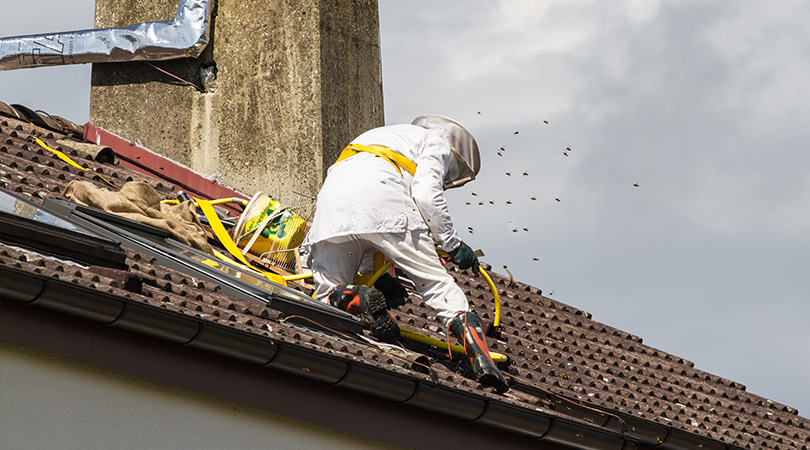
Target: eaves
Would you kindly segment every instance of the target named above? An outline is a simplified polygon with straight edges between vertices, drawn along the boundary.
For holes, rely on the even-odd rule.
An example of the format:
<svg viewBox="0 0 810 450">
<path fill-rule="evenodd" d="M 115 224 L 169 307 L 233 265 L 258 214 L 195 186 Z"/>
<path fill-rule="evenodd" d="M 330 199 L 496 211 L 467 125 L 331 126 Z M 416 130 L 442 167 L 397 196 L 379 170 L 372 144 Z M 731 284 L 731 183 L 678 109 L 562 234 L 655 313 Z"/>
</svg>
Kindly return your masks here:
<svg viewBox="0 0 810 450">
<path fill-rule="evenodd" d="M 15 327 L 8 323 L 15 314 L 37 314 L 33 307 L 41 307 L 89 321 L 102 326 L 121 329 L 156 338 L 174 344 L 213 353 L 259 367 L 272 369 L 316 382 L 360 392 L 406 406 L 412 406 L 465 422 L 483 425 L 538 441 L 570 448 L 628 449 L 637 447 L 639 439 L 631 435 L 571 418 L 552 411 L 523 409 L 485 396 L 479 396 L 438 383 L 428 377 L 397 373 L 337 355 L 325 354 L 291 342 L 283 342 L 254 335 L 243 331 L 146 304 L 119 295 L 101 292 L 68 282 L 2 265 L 0 269 L 0 303 L 4 312 L 0 338 L 25 345 L 28 339 L 15 331 Z"/>
</svg>

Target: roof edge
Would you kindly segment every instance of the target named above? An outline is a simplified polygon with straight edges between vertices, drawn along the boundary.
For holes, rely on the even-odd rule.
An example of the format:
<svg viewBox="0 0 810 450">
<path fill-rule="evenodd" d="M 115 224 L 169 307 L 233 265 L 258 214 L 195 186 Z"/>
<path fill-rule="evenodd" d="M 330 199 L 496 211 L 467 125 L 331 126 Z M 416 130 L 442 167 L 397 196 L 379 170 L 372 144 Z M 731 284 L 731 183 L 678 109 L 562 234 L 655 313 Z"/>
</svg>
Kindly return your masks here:
<svg viewBox="0 0 810 450">
<path fill-rule="evenodd" d="M 105 293 L 64 281 L 10 267 L 0 267 L 0 298 L 29 306 L 38 306 L 107 326 L 120 328 L 222 355 L 255 365 L 267 367 L 324 383 L 358 391 L 396 402 L 391 393 L 398 393 L 402 403 L 465 421 L 479 423 L 525 437 L 577 448 L 588 448 L 590 442 L 608 443 L 605 449 L 623 450 L 636 447 L 640 440 L 634 436 L 543 410 L 523 410 L 501 402 L 443 386 L 416 376 L 387 372 L 366 364 L 320 353 L 299 345 L 262 338 L 240 330 L 194 318 L 172 311 L 140 303 L 134 300 Z M 370 379 L 378 389 L 369 389 L 364 383 Z"/>
</svg>

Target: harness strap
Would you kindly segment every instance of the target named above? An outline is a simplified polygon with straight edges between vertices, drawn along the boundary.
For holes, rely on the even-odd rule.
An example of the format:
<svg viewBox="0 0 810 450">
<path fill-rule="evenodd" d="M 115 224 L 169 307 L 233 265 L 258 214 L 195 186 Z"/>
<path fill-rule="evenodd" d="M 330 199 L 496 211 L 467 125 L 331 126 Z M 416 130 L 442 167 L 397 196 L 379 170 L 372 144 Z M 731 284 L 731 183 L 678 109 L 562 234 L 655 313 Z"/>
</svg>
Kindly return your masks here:
<svg viewBox="0 0 810 450">
<path fill-rule="evenodd" d="M 412 176 L 414 176 L 417 165 L 406 157 L 387 148 L 388 147 L 374 145 L 372 146 L 367 146 L 359 144 L 351 144 L 345 148 L 337 159 L 336 163 L 346 159 L 356 154 L 363 152 L 369 153 L 382 158 L 392 164 L 402 177 L 402 170 L 404 170 Z"/>
<path fill-rule="evenodd" d="M 70 165 L 83 171 L 88 172 L 96 176 L 109 185 L 116 189 L 121 189 L 97 173 L 85 168 L 74 161 L 61 151 L 50 148 L 47 144 L 42 141 L 37 137 L 33 140 L 41 147 L 55 154 L 59 158 Z"/>
<path fill-rule="evenodd" d="M 254 272 L 262 275 L 271 281 L 286 286 L 286 281 L 279 275 L 258 269 L 250 264 L 226 231 L 214 209 L 210 201 L 199 199 L 195 199 L 197 204 L 208 220 L 211 227 L 215 235 L 229 253 L 245 266 Z M 234 261 L 217 252 L 216 256 L 225 261 L 236 264 Z M 261 232 L 260 228 L 257 233 Z"/>
</svg>

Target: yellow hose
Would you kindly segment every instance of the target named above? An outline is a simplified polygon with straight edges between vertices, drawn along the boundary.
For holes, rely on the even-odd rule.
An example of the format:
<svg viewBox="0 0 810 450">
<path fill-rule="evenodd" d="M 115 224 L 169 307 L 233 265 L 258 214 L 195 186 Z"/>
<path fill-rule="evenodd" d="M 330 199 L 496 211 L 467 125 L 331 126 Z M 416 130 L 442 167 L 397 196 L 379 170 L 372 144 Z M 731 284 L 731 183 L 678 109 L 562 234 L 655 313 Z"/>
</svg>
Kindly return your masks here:
<svg viewBox="0 0 810 450">
<path fill-rule="evenodd" d="M 400 332 L 401 336 L 414 341 L 446 349 L 448 344 L 440 340 L 425 335 L 407 328 L 400 327 Z M 496 286 L 486 271 L 479 264 L 479 272 L 486 281 L 492 293 L 495 305 L 495 315 L 494 326 L 498 327 L 500 323 L 501 307 L 499 295 Z M 371 286 L 393 265 L 393 261 L 387 261 L 366 280 L 360 279 L 356 282 L 367 286 Z M 312 277 L 312 273 L 292 275 L 281 277 L 286 281 L 297 280 Z M 494 352 L 489 353 L 494 362 L 504 362 L 508 359 L 505 355 Z M 463 347 L 455 344 L 450 344 L 451 351 L 461 354 L 466 354 Z"/>
<path fill-rule="evenodd" d="M 381 266 L 378 270 L 373 273 L 369 279 L 364 283 L 360 283 L 369 286 L 373 286 L 376 281 L 393 265 L 393 261 L 388 261 Z"/>
<path fill-rule="evenodd" d="M 401 336 L 414 341 L 446 349 L 448 344 L 442 341 L 425 335 L 407 328 L 400 327 L 400 332 Z M 501 308 L 499 296 L 496 286 L 486 271 L 479 264 L 479 273 L 484 277 L 488 284 L 493 295 L 495 304 L 495 317 L 494 326 L 499 326 L 500 320 L 500 312 Z M 394 262 L 388 261 L 379 269 L 373 274 L 366 285 L 372 286 L 382 274 L 389 269 Z M 490 356 L 494 362 L 503 362 L 507 361 L 507 357 L 502 354 L 494 352 L 490 352 Z M 455 344 L 450 344 L 450 351 L 464 355 L 466 354 L 463 347 Z"/>
<path fill-rule="evenodd" d="M 448 344 L 445 342 L 425 335 L 407 328 L 400 327 L 400 332 L 401 336 L 414 341 L 438 347 L 439 348 L 446 349 Z M 507 357 L 505 355 L 495 352 L 490 352 L 490 356 L 494 362 L 503 362 L 507 361 Z M 461 345 L 450 344 L 451 351 L 462 355 L 467 354 Z"/>
<path fill-rule="evenodd" d="M 488 274 L 483 268 L 479 266 L 479 273 L 484 277 L 488 284 L 493 295 L 495 306 L 495 317 L 494 321 L 493 326 L 497 327 L 500 326 L 501 305 L 498 292 L 496 287 L 490 276 Z"/>
<path fill-rule="evenodd" d="M 310 271 L 309 273 L 305 273 L 297 274 L 282 276 L 282 278 L 286 281 L 291 281 L 304 279 L 312 277 L 312 273 Z"/>
<path fill-rule="evenodd" d="M 495 317 L 494 321 L 493 326 L 497 327 L 500 326 L 501 305 L 499 295 L 493 281 L 486 271 L 479 264 L 479 273 L 483 276 L 487 283 L 491 291 L 495 305 Z M 441 250 L 438 250 L 439 255 L 445 257 L 449 257 L 449 254 Z"/>
</svg>

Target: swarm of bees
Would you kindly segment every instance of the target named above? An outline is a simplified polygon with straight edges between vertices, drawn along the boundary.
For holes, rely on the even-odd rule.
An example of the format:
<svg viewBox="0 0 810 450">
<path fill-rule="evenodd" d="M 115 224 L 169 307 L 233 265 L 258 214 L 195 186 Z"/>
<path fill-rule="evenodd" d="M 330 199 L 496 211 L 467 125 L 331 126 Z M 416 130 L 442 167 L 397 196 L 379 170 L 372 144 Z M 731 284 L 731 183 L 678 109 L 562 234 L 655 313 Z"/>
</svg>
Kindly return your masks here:
<svg viewBox="0 0 810 450">
<path fill-rule="evenodd" d="M 491 205 L 496 205 L 496 200 L 474 202 L 470 200 L 464 203 L 469 206 L 476 203 L 480 206 Z M 516 174 L 521 173 L 521 177 L 529 177 L 529 170 L 525 170 L 521 172 L 516 172 L 512 170 L 502 172 L 508 177 L 512 177 L 513 172 Z M 512 221 L 510 221 L 510 228 L 513 233 L 519 233 L 521 229 L 525 232 L 529 232 L 529 227 L 525 227 L 512 225 Z M 572 146 L 568 145 L 561 152 L 565 158 L 570 158 L 573 151 Z M 498 147 L 496 151 L 497 156 L 503 158 L 507 151 L 506 145 Z M 505 201 L 505 206 L 510 206 L 514 204 L 512 198 Z M 530 201 L 538 201 L 538 195 L 531 195 L 529 198 Z M 554 202 L 561 203 L 561 197 L 554 197 Z M 468 227 L 468 232 L 473 235 L 474 231 L 472 227 Z M 532 261 L 539 262 L 540 257 L 532 257 Z M 640 184 L 636 181 L 632 187 L 639 188 Z M 542 120 L 542 124 L 549 125 L 549 120 Z M 520 134 L 520 130 L 516 130 L 511 134 L 516 135 Z M 471 196 L 478 197 L 479 193 L 473 192 Z M 477 115 L 482 115 L 482 111 L 478 111 Z M 553 295 L 552 291 L 549 295 Z"/>
</svg>

